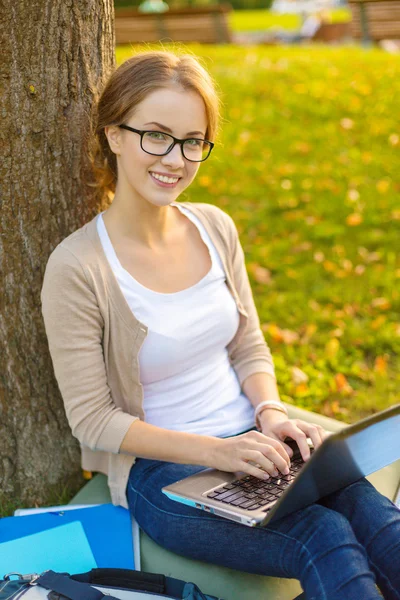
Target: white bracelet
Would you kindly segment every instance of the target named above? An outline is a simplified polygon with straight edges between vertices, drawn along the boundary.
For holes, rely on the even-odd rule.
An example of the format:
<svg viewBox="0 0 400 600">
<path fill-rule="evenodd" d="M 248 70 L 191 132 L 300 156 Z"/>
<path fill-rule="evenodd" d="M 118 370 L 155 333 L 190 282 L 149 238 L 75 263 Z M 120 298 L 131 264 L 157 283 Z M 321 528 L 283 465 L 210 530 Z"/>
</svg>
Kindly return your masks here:
<svg viewBox="0 0 400 600">
<path fill-rule="evenodd" d="M 288 415 L 288 412 L 285 406 L 281 402 L 273 400 L 269 400 L 259 403 L 255 410 L 255 414 L 254 414 L 256 426 L 261 429 L 259 421 L 259 417 L 261 413 L 264 409 L 269 407 L 273 409 L 278 410 Z"/>
</svg>

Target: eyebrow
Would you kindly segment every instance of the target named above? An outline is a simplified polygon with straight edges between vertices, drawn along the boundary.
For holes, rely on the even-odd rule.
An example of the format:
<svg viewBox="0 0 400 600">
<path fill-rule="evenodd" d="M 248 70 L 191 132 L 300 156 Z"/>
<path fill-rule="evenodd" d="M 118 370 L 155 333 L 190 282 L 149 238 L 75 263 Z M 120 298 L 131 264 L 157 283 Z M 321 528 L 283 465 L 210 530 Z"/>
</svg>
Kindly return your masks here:
<svg viewBox="0 0 400 600">
<path fill-rule="evenodd" d="M 172 130 L 169 128 L 168 127 L 156 122 L 152 122 L 144 124 L 144 126 L 151 125 L 155 125 L 160 128 L 171 134 L 172 134 Z M 192 135 L 198 135 L 198 134 L 204 137 L 205 135 L 203 132 L 199 131 L 191 131 L 193 132 L 189 132 L 185 135 L 191 136 Z"/>
</svg>

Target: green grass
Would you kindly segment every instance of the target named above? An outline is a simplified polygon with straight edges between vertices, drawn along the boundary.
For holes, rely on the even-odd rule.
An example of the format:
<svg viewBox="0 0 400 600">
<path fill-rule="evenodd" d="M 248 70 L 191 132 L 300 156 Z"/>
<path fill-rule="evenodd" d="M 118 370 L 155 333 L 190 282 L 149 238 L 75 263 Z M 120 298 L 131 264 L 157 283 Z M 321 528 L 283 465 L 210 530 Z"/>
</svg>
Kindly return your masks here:
<svg viewBox="0 0 400 600">
<path fill-rule="evenodd" d="M 234 32 L 251 31 L 260 31 L 273 28 L 282 29 L 293 31 L 300 29 L 302 21 L 298 15 L 293 15 L 289 14 L 285 15 L 275 14 L 268 10 L 242 10 L 238 11 L 232 11 L 228 16 L 230 27 Z M 333 22 L 345 22 L 351 19 L 350 11 L 346 9 L 337 9 L 329 12 L 329 19 Z"/>
<path fill-rule="evenodd" d="M 216 204 L 233 216 L 239 230 L 262 328 L 273 353 L 281 397 L 297 405 L 350 422 L 400 401 L 400 170 L 400 129 L 398 117 L 398 99 L 400 92 L 400 63 L 397 57 L 375 50 L 366 51 L 361 48 L 193 46 L 189 49 L 202 58 L 220 86 L 224 105 L 223 129 L 210 160 L 202 165 L 196 180 L 181 199 Z M 117 48 L 117 58 L 120 63 L 133 51 L 128 48 Z M 309 379 L 304 383 L 297 383 L 294 368 L 300 369 Z"/>
<path fill-rule="evenodd" d="M 46 492 L 46 503 L 38 502 L 27 502 L 17 498 L 11 498 L 11 499 L 0 491 L 0 518 L 13 515 L 15 510 L 21 508 L 29 508 L 43 506 L 59 506 L 66 505 L 86 482 L 82 477 L 76 477 L 72 479 L 49 486 Z"/>
</svg>

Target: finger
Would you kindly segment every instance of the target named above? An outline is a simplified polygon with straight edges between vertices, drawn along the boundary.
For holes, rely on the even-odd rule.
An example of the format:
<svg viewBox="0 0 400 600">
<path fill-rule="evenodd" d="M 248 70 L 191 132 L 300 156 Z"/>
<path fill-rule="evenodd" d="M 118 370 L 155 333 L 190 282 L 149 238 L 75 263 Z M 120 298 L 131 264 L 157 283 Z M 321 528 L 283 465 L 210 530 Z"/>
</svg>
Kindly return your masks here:
<svg viewBox="0 0 400 600">
<path fill-rule="evenodd" d="M 271 445 L 281 456 L 286 462 L 289 467 L 290 465 L 290 456 L 287 450 L 292 450 L 280 440 L 272 437 L 263 435 L 264 439 L 261 443 Z"/>
<path fill-rule="evenodd" d="M 257 450 L 248 450 L 246 453 L 246 460 L 250 460 L 254 464 L 253 466 L 259 467 L 268 473 L 269 475 L 274 476 L 278 474 L 275 465 L 273 461 L 264 455 L 264 453 Z"/>
<path fill-rule="evenodd" d="M 241 468 L 240 466 L 240 471 L 246 472 L 245 473 L 256 477 L 262 480 L 266 480 L 270 479 L 270 475 L 263 470 L 245 461 L 243 461 Z"/>
<path fill-rule="evenodd" d="M 327 438 L 333 434 L 333 432 L 329 431 L 326 430 L 322 428 L 321 436 L 322 436 L 323 441 Z"/>
<path fill-rule="evenodd" d="M 320 429 L 323 429 L 315 425 L 303 422 L 298 422 L 297 425 L 300 429 L 306 433 L 306 434 L 311 440 L 314 447 L 315 448 L 319 447 L 322 443 L 322 439 Z"/>
<path fill-rule="evenodd" d="M 316 448 L 321 445 L 326 438 L 332 433 L 327 431 L 321 426 L 308 423 L 300 421 L 297 421 L 297 425 L 306 433 L 313 443 L 314 447 Z"/>
<path fill-rule="evenodd" d="M 292 458 L 294 453 L 293 454 L 293 449 L 287 444 L 285 442 L 281 442 L 281 443 L 285 449 L 290 458 Z"/>
<path fill-rule="evenodd" d="M 269 436 L 270 437 L 277 440 L 281 446 L 282 447 L 283 447 L 286 453 L 289 457 L 289 459 L 291 459 L 293 456 L 293 449 L 287 444 L 278 437 L 277 436 L 270 433 Z M 288 466 L 290 466 L 290 460 L 288 462 Z M 285 434 L 285 438 L 287 437 Z"/>
<path fill-rule="evenodd" d="M 307 441 L 307 436 L 305 432 L 300 429 L 297 425 L 297 420 L 290 420 L 284 432 L 296 442 L 299 448 L 302 457 L 304 461 L 308 460 L 310 456 L 310 450 Z"/>
<path fill-rule="evenodd" d="M 280 443 L 278 442 L 280 449 L 273 447 L 272 443 L 270 444 L 263 444 L 256 450 L 258 450 L 271 461 L 272 461 L 278 470 L 282 473 L 287 474 L 289 471 L 290 464 L 290 460 L 287 455 Z M 282 455 L 282 451 L 285 456 L 285 459 Z"/>
</svg>

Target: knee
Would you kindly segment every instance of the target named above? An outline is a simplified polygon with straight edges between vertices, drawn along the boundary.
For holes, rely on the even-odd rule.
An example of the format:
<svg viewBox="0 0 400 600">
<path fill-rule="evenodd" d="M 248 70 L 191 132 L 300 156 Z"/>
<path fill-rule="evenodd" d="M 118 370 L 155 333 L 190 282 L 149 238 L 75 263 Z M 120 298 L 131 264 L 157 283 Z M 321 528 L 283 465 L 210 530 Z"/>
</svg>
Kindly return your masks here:
<svg viewBox="0 0 400 600">
<path fill-rule="evenodd" d="M 348 589 L 369 589 L 374 586 L 374 579 L 369 566 L 365 549 L 358 541 L 349 521 L 340 513 L 319 505 L 314 505 L 305 512 L 305 519 L 308 523 L 298 540 L 301 544 L 295 565 L 297 569 L 297 577 L 306 591 L 308 597 L 334 598 L 357 597 L 354 593 L 346 595 Z M 368 595 L 360 593 L 361 598 Z"/>
<path fill-rule="evenodd" d="M 345 539 L 351 538 L 355 537 L 350 523 L 346 517 L 340 513 L 318 504 L 314 504 L 304 509 L 305 538 L 308 542 L 327 543 L 327 544 Z"/>
<path fill-rule="evenodd" d="M 354 532 L 349 521 L 342 514 L 317 504 L 315 504 L 304 510 L 304 518 L 301 523 L 298 539 L 301 545 L 300 553 L 302 569 L 306 568 L 310 561 L 315 562 L 323 557 L 334 556 L 340 553 L 343 557 L 355 551 L 360 552 L 361 547 L 357 540 Z"/>
</svg>

